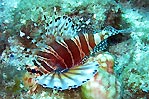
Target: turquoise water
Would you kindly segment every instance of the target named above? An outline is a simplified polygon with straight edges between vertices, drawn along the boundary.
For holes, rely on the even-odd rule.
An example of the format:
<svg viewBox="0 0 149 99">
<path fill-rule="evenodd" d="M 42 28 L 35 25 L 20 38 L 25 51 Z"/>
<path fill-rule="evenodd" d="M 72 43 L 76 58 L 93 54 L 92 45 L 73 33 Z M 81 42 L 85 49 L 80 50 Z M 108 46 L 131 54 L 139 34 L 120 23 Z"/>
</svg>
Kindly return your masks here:
<svg viewBox="0 0 149 99">
<path fill-rule="evenodd" d="M 0 84 L 0 99 L 12 99 L 10 98 L 23 99 L 47 99 L 51 98 L 58 99 L 135 99 L 148 99 L 149 83 L 148 77 L 149 63 L 148 59 L 149 51 L 149 16 L 148 0 L 128 0 L 130 1 L 122 0 L 95 0 L 91 1 L 85 0 L 54 0 L 56 1 L 48 0 L 1 0 L 0 3 Z"/>
</svg>

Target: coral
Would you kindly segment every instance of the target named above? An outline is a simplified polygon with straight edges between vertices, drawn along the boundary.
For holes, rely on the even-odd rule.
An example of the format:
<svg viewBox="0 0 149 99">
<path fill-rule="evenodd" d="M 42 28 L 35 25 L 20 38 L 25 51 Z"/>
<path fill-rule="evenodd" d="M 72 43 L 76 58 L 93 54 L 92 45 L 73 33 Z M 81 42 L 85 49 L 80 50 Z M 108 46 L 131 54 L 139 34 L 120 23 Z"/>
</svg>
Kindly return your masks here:
<svg viewBox="0 0 149 99">
<path fill-rule="evenodd" d="M 147 0 L 115 0 L 118 2 L 123 3 L 127 3 L 128 6 L 132 5 L 130 6 L 140 9 L 138 8 L 148 9 L 148 7 L 149 1 Z"/>
<path fill-rule="evenodd" d="M 122 73 L 121 79 L 123 79 L 122 84 L 123 82 L 123 87 L 124 91 L 123 93 L 123 97 L 126 97 L 130 99 L 132 98 L 136 98 L 138 99 L 143 98 L 147 97 L 145 98 L 149 97 L 148 94 L 149 90 L 148 81 L 149 83 L 148 78 L 148 74 L 149 66 L 147 56 L 144 57 L 139 61 L 136 63 L 129 63 L 129 66 L 125 68 L 123 72 Z M 145 63 L 142 63 L 142 61 L 145 61 Z M 129 77 L 128 75 L 129 73 Z"/>
<path fill-rule="evenodd" d="M 1 71 L 0 79 L 0 83 L 1 83 L 0 87 L 1 89 L 0 94 L 0 98 L 2 99 L 6 99 L 11 97 L 12 98 L 21 97 L 21 96 L 25 91 L 25 90 L 21 88 L 23 88 L 23 84 L 21 78 L 22 80 L 22 76 L 24 72 L 25 71 L 21 71 L 17 70 L 15 66 L 13 66 L 3 63 L 1 63 L 0 66 L 0 73 Z"/>
<path fill-rule="evenodd" d="M 87 83 L 84 86 L 83 84 L 82 90 L 83 98 L 86 99 L 119 99 L 120 97 L 120 84 L 116 78 L 115 77 L 115 76 L 108 73 L 100 69 L 99 70 L 98 74 L 96 74 L 96 76 Z"/>
<path fill-rule="evenodd" d="M 148 79 L 148 70 L 149 66 L 148 61 L 148 53 L 147 49 L 149 48 L 148 46 L 143 44 L 143 41 L 141 45 L 140 43 L 140 39 L 142 38 L 139 38 L 139 41 L 135 41 L 131 39 L 126 41 L 110 47 L 110 52 L 115 54 L 116 58 L 115 58 L 117 62 L 116 61 L 116 66 L 114 67 L 114 71 L 121 84 L 122 97 L 124 97 L 128 99 L 137 98 L 138 96 L 138 99 L 148 97 L 148 83 L 147 85 Z M 135 46 L 137 47 L 134 47 Z"/>
<path fill-rule="evenodd" d="M 148 58 L 149 48 L 149 33 L 148 4 L 147 0 L 92 0 L 81 0 L 56 0 L 52 1 L 44 0 L 36 0 L 36 2 L 33 0 L 10 0 L 1 0 L 0 3 L 0 75 L 1 88 L 0 95 L 0 99 L 15 98 L 40 98 L 71 99 L 71 97 L 78 99 L 84 98 L 101 99 L 99 98 L 109 99 L 128 98 L 126 99 L 141 98 L 148 98 L 149 88 L 149 82 L 148 78 L 149 64 Z M 50 21 L 62 15 L 66 15 L 73 18 L 73 22 L 77 24 L 81 30 L 80 33 L 84 32 L 91 33 L 98 31 L 108 25 L 110 25 L 118 29 L 129 28 L 131 29 L 130 36 L 120 35 L 114 36 L 107 41 L 111 44 L 110 45 L 107 50 L 115 56 L 115 58 L 110 58 L 110 62 L 107 58 L 110 53 L 98 53 L 99 57 L 96 57 L 98 61 L 101 65 L 98 75 L 90 81 L 81 87 L 77 89 L 73 89 L 59 92 L 44 88 L 39 85 L 34 85 L 35 83 L 32 75 L 26 73 L 25 69 L 26 65 L 30 66 L 34 66 L 33 62 L 34 58 L 31 52 L 27 48 L 32 50 L 36 50 L 35 45 L 29 43 L 31 39 L 27 40 L 20 37 L 23 33 L 36 39 L 36 40 L 40 40 L 40 35 L 46 32 L 45 28 Z M 94 57 L 89 59 L 93 61 L 96 58 Z M 31 94 L 27 94 L 29 89 Z M 105 60 L 108 65 L 104 64 Z M 113 68 L 114 62 L 115 60 L 115 65 Z M 94 84 L 97 85 L 95 88 Z"/>
<path fill-rule="evenodd" d="M 114 68 L 115 68 L 114 71 L 121 84 L 122 96 L 124 98 L 130 99 L 135 98 L 139 99 L 142 98 L 148 98 L 148 80 L 148 68 L 149 64 L 148 59 L 148 48 L 149 50 L 148 39 L 149 35 L 148 30 L 149 32 L 148 26 L 148 22 L 149 22 L 146 16 L 149 13 L 142 13 L 146 10 L 142 9 L 133 8 L 132 9 L 130 5 L 127 9 L 125 8 L 123 8 L 123 12 L 124 12 L 122 15 L 123 18 L 129 25 L 132 29 L 131 35 L 131 39 L 128 40 L 117 44 L 112 46 L 110 46 L 109 50 L 110 52 L 115 54 L 116 58 L 117 64 Z M 125 3 L 124 6 L 126 6 Z"/>
<path fill-rule="evenodd" d="M 2 54 L 3 50 L 5 50 L 7 45 L 8 45 L 6 34 L 0 32 L 0 38 L 1 36 L 0 41 L 0 56 Z"/>
<path fill-rule="evenodd" d="M 84 85 L 83 85 L 81 89 L 82 89 L 82 94 L 83 99 L 119 99 L 120 97 L 120 84 L 117 78 L 113 75 L 114 59 L 108 52 L 100 52 L 98 55 L 93 58 L 89 58 L 91 59 L 89 61 L 93 60 L 97 60 L 98 61 L 100 65 L 98 71 L 98 73 L 88 82 Z"/>
</svg>

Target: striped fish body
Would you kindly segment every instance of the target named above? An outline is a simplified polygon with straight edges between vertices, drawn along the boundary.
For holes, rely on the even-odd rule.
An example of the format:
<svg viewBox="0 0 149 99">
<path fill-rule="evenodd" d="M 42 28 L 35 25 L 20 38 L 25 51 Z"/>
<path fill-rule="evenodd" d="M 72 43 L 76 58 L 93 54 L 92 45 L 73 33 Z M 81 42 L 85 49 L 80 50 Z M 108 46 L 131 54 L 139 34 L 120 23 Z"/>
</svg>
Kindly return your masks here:
<svg viewBox="0 0 149 99">
<path fill-rule="evenodd" d="M 108 36 L 104 34 L 95 33 L 97 34 L 80 34 L 76 36 L 73 38 L 64 40 L 64 39 L 57 41 L 56 40 L 49 44 L 48 43 L 48 48 L 45 49 L 45 50 L 38 52 L 37 57 L 38 57 L 37 61 L 39 62 L 42 67 L 48 72 L 46 73 L 54 71 L 61 72 L 66 69 L 68 69 L 75 66 L 84 64 L 83 63 L 83 60 L 85 57 L 90 55 L 90 53 L 93 49 L 96 46 Z M 102 42 L 102 45 L 105 45 L 103 44 L 107 42 Z"/>
<path fill-rule="evenodd" d="M 59 17 L 61 18 L 57 18 L 54 22 L 50 22 L 46 35 L 53 35 L 56 37 L 52 42 L 48 43 L 46 43 L 47 46 L 41 50 L 36 52 L 37 59 L 38 60 L 34 61 L 35 65 L 37 66 L 36 69 L 29 69 L 28 67 L 28 71 L 41 75 L 36 78 L 36 82 L 44 87 L 60 90 L 65 90 L 71 88 L 76 88 L 80 86 L 89 80 L 95 75 L 98 70 L 99 64 L 97 61 L 86 61 L 91 55 L 95 53 L 104 49 L 106 45 L 106 39 L 110 36 L 120 33 L 121 32 L 113 29 L 114 28 L 109 27 L 105 29 L 99 33 L 92 33 L 76 34 L 75 29 L 74 31 L 74 26 L 70 18 L 64 17 Z M 36 46 L 40 47 L 38 44 Z"/>
<path fill-rule="evenodd" d="M 93 77 L 96 73 L 98 69 L 99 65 L 97 61 L 93 61 L 89 62 L 84 61 L 87 55 L 89 57 L 91 53 L 95 47 L 96 46 L 100 45 L 100 47 L 99 48 L 103 46 L 107 42 L 102 42 L 105 38 L 103 34 L 97 33 L 95 34 L 80 34 L 70 39 L 62 39 L 58 41 L 56 40 L 49 44 L 47 45 L 49 46 L 42 51 L 39 51 L 37 54 L 37 65 L 38 65 L 41 76 L 37 77 L 37 83 L 40 84 L 45 87 L 52 88 L 60 90 L 63 90 L 71 88 L 75 88 L 82 85 L 83 84 Z"/>
</svg>

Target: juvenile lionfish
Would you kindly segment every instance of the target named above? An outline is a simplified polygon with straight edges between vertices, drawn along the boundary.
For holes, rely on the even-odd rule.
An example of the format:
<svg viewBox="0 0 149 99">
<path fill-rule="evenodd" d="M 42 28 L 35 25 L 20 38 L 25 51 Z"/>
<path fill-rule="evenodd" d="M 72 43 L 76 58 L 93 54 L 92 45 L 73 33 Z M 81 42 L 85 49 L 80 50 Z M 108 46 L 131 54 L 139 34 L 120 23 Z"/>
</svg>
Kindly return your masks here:
<svg viewBox="0 0 149 99">
<path fill-rule="evenodd" d="M 32 39 L 29 36 L 28 39 L 31 39 L 33 44 L 34 43 L 38 48 L 38 49 L 35 54 L 36 59 L 34 62 L 36 68 L 28 67 L 27 68 L 28 71 L 34 74 L 38 75 L 35 79 L 36 82 L 44 87 L 49 88 L 60 90 L 64 90 L 72 88 L 76 88 L 80 86 L 92 78 L 97 72 L 100 65 L 97 61 L 88 61 L 89 58 L 93 56 L 98 52 L 104 50 L 107 44 L 107 38 L 113 35 L 120 33 L 124 33 L 127 31 L 123 30 L 117 30 L 111 27 L 107 27 L 101 31 L 96 33 L 77 33 L 76 28 L 71 19 L 72 18 L 70 18 L 66 16 L 62 16 L 64 17 L 59 17 L 49 23 L 46 27 L 47 31 L 46 33 L 42 35 L 42 39 L 39 43 L 34 39 Z"/>
</svg>

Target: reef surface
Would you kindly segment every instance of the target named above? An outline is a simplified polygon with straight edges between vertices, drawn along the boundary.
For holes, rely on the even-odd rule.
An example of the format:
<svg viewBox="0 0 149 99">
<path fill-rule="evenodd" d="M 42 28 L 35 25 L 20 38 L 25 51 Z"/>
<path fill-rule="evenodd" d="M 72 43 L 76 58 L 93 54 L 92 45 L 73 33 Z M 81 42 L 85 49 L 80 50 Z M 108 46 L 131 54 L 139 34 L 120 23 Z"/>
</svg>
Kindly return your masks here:
<svg viewBox="0 0 149 99">
<path fill-rule="evenodd" d="M 36 99 L 40 98 L 45 99 L 49 98 L 52 99 L 149 99 L 149 57 L 149 14 L 149 0 L 35 0 L 1 0 L 0 3 L 0 84 L 0 99 L 20 98 L 25 99 Z M 57 17 L 65 15 L 71 17 L 73 22 L 79 26 L 79 33 L 86 32 L 92 33 L 96 30 L 102 30 L 107 26 L 111 26 L 119 30 L 124 29 L 130 29 L 130 33 L 124 34 L 120 34 L 113 36 L 108 39 L 108 47 L 101 53 L 98 55 L 103 57 L 98 60 L 102 63 L 106 61 L 109 63 L 106 69 L 101 67 L 98 72 L 93 79 L 81 86 L 77 88 L 62 91 L 58 91 L 46 88 L 44 88 L 40 85 L 35 85 L 34 79 L 33 81 L 34 76 L 29 74 L 26 70 L 26 64 L 34 66 L 33 62 L 34 58 L 26 48 L 34 49 L 35 48 L 34 44 L 30 44 L 28 39 L 21 38 L 22 34 L 22 31 L 38 40 L 41 34 L 45 33 L 45 23 L 49 23 L 49 22 Z M 95 57 L 94 59 L 99 58 Z M 110 60 L 107 59 L 110 57 Z"/>
</svg>

